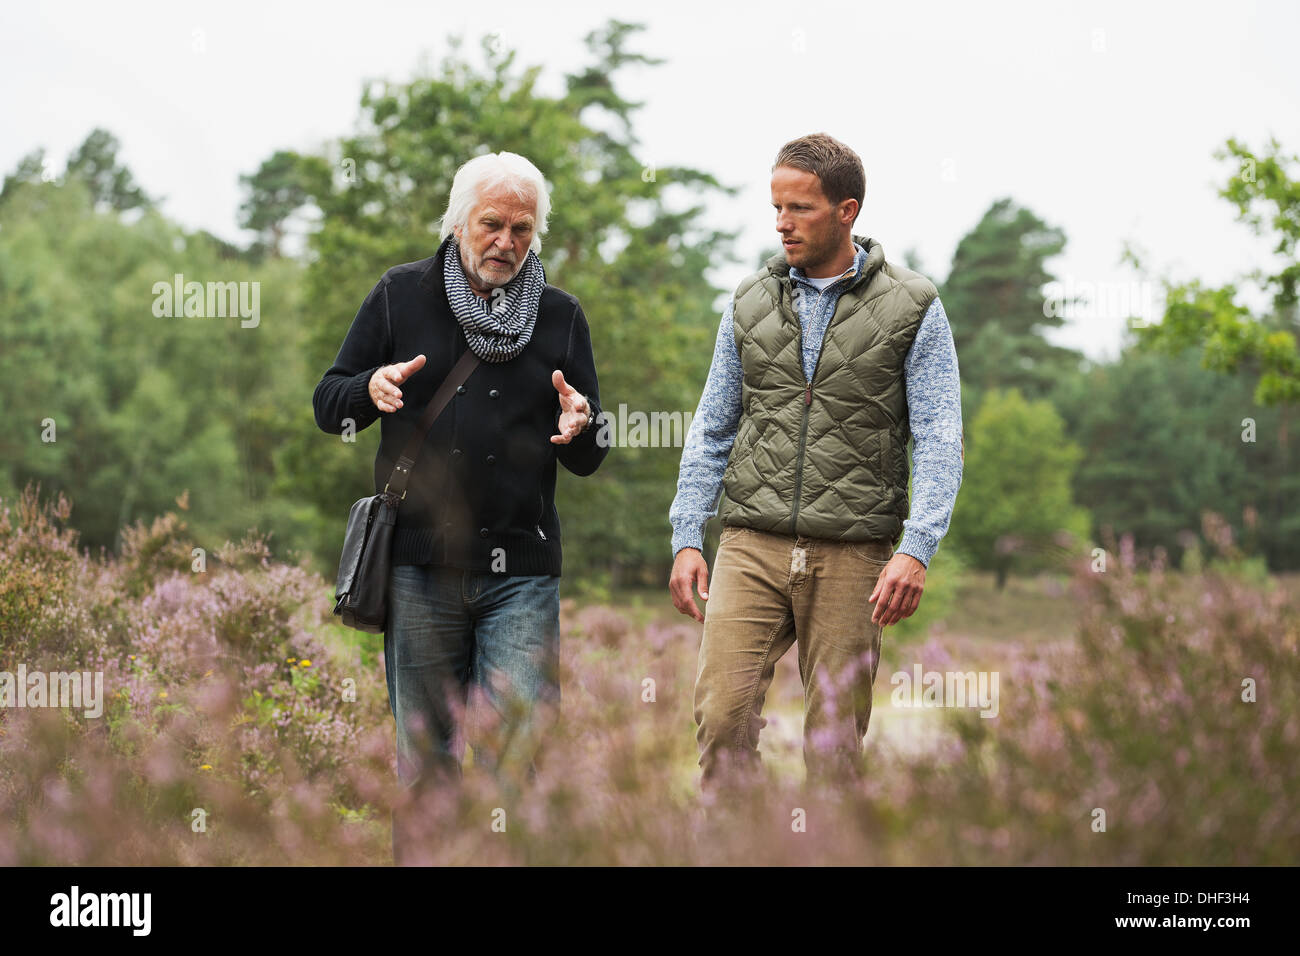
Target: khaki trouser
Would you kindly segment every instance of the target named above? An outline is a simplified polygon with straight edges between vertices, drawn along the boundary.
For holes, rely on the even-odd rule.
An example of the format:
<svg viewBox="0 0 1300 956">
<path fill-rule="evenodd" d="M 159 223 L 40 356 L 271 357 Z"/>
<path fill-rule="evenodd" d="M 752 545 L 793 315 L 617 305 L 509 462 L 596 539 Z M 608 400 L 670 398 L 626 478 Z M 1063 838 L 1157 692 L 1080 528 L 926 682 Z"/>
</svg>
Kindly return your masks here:
<svg viewBox="0 0 1300 956">
<path fill-rule="evenodd" d="M 729 526 L 724 528 L 709 585 L 694 701 L 703 787 L 737 779 L 729 770 L 754 771 L 759 763 L 758 736 L 766 722 L 760 713 L 779 658 L 797 641 L 799 670 L 804 689 L 804 755 L 809 781 L 843 780 L 861 773 L 862 742 L 867 732 L 883 630 L 870 621 L 875 607 L 867 600 L 894 549 L 889 542 L 844 543 Z"/>
</svg>

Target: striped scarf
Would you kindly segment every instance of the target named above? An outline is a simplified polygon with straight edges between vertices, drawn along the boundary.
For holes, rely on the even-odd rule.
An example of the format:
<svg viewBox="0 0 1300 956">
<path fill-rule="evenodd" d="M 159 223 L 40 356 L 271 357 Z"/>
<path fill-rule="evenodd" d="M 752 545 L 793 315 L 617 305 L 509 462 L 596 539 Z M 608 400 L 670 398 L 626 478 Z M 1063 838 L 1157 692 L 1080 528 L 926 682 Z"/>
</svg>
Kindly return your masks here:
<svg viewBox="0 0 1300 956">
<path fill-rule="evenodd" d="M 547 280 L 540 260 L 530 249 L 519 272 L 504 286 L 493 290 L 489 300 L 475 294 L 465 275 L 460 257 L 458 241 L 453 237 L 447 245 L 444 262 L 444 282 L 448 301 L 467 339 L 470 348 L 482 361 L 496 363 L 510 360 L 518 356 L 530 341 L 538 313 L 539 300 Z"/>
</svg>

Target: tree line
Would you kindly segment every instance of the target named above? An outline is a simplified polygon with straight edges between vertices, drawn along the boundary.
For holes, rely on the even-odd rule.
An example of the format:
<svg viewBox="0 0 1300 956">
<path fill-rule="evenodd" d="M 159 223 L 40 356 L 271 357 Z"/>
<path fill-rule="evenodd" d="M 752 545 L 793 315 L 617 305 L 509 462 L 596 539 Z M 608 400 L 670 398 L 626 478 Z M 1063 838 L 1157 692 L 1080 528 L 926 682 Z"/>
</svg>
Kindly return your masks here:
<svg viewBox="0 0 1300 956">
<path fill-rule="evenodd" d="M 551 96 L 536 88 L 541 67 L 517 65 L 513 53 L 485 40 L 480 66 L 456 44 L 437 68 L 406 81 L 369 86 L 361 93 L 361 127 L 316 155 L 279 149 L 244 177 L 240 223 L 257 237 L 243 247 L 171 222 L 117 158 L 118 142 L 108 130 L 94 129 L 56 176 L 39 148 L 21 160 L 0 189 L 0 399 L 11 425 L 0 433 L 0 495 L 11 500 L 29 481 L 70 496 L 83 544 L 116 551 L 123 527 L 168 511 L 186 490 L 187 521 L 214 549 L 254 527 L 269 533 L 277 557 L 305 559 L 332 578 L 348 506 L 370 489 L 377 427 L 344 442 L 315 429 L 310 397 L 366 292 L 388 266 L 430 256 L 455 169 L 473 154 L 504 149 L 527 155 L 546 173 L 556 198 L 543 257 L 549 280 L 580 297 L 589 316 L 605 408 L 691 413 L 707 374 L 723 289 L 708 279 L 723 264 L 736 279 L 755 265 L 735 258 L 733 233 L 709 221 L 707 202 L 735 191 L 702 168 L 645 166 L 634 129 L 638 106 L 617 91 L 621 70 L 661 62 L 630 48 L 638 26 L 613 20 L 587 36 L 588 60 Z M 1252 277 L 1271 294 L 1271 309 L 1259 316 L 1240 304 L 1238 288 L 1159 278 L 1166 305 L 1161 324 L 1133 328 L 1117 361 L 1096 363 L 1048 338 L 1066 319 L 1044 301 L 1067 236 L 1010 198 L 999 198 L 959 242 L 940 290 L 952 326 L 962 375 L 966 452 L 965 480 L 940 559 L 1007 574 L 1047 567 L 1093 543 L 1129 534 L 1139 548 L 1164 548 L 1173 562 L 1194 559 L 1205 513 L 1221 514 L 1247 551 L 1277 570 L 1300 567 L 1290 416 L 1300 393 L 1296 345 L 1300 183 L 1276 140 L 1257 152 L 1228 139 L 1219 157 L 1230 165 L 1221 194 L 1247 228 L 1272 239 L 1283 267 Z M 620 446 L 581 487 L 562 473 L 556 498 L 565 534 L 566 572 L 593 588 L 664 582 L 671 560 L 667 511 L 675 490 L 680 448 Z M 261 320 L 254 329 L 227 315 L 155 315 L 152 288 L 173 278 L 259 284 Z"/>
</svg>

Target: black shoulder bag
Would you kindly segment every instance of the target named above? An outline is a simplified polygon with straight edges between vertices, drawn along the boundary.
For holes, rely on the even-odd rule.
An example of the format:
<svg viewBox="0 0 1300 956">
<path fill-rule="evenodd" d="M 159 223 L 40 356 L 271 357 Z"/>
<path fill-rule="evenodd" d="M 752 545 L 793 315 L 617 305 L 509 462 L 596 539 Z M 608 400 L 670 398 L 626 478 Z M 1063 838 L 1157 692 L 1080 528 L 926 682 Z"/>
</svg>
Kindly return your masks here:
<svg viewBox="0 0 1300 956">
<path fill-rule="evenodd" d="M 428 432 L 455 392 L 479 363 L 478 357 L 467 349 L 434 395 L 405 446 L 383 492 L 358 500 L 351 508 L 337 577 L 335 613 L 346 626 L 370 633 L 383 633 L 387 623 L 387 593 L 391 567 L 392 537 L 399 503 L 404 498 L 411 469 Z"/>
</svg>

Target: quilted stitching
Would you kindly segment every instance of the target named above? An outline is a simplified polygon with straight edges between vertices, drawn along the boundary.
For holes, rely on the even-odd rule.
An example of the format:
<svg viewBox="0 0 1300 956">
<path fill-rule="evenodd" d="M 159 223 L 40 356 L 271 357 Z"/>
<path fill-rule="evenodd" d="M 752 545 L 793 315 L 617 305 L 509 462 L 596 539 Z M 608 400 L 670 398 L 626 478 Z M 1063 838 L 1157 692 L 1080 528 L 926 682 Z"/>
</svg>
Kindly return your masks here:
<svg viewBox="0 0 1300 956">
<path fill-rule="evenodd" d="M 798 532 L 850 540 L 897 537 L 906 516 L 907 497 L 894 486 L 907 469 L 896 460 L 906 446 L 908 432 L 902 363 L 926 309 L 938 292 L 926 278 L 886 263 L 875 242 L 862 277 L 844 292 L 825 332 L 814 376 L 813 397 L 805 440 Z M 737 347 L 745 369 L 746 419 L 724 476 L 726 523 L 771 529 L 789 529 L 803 413 L 804 382 L 800 325 L 785 304 L 783 257 L 737 287 L 734 318 Z"/>
</svg>

